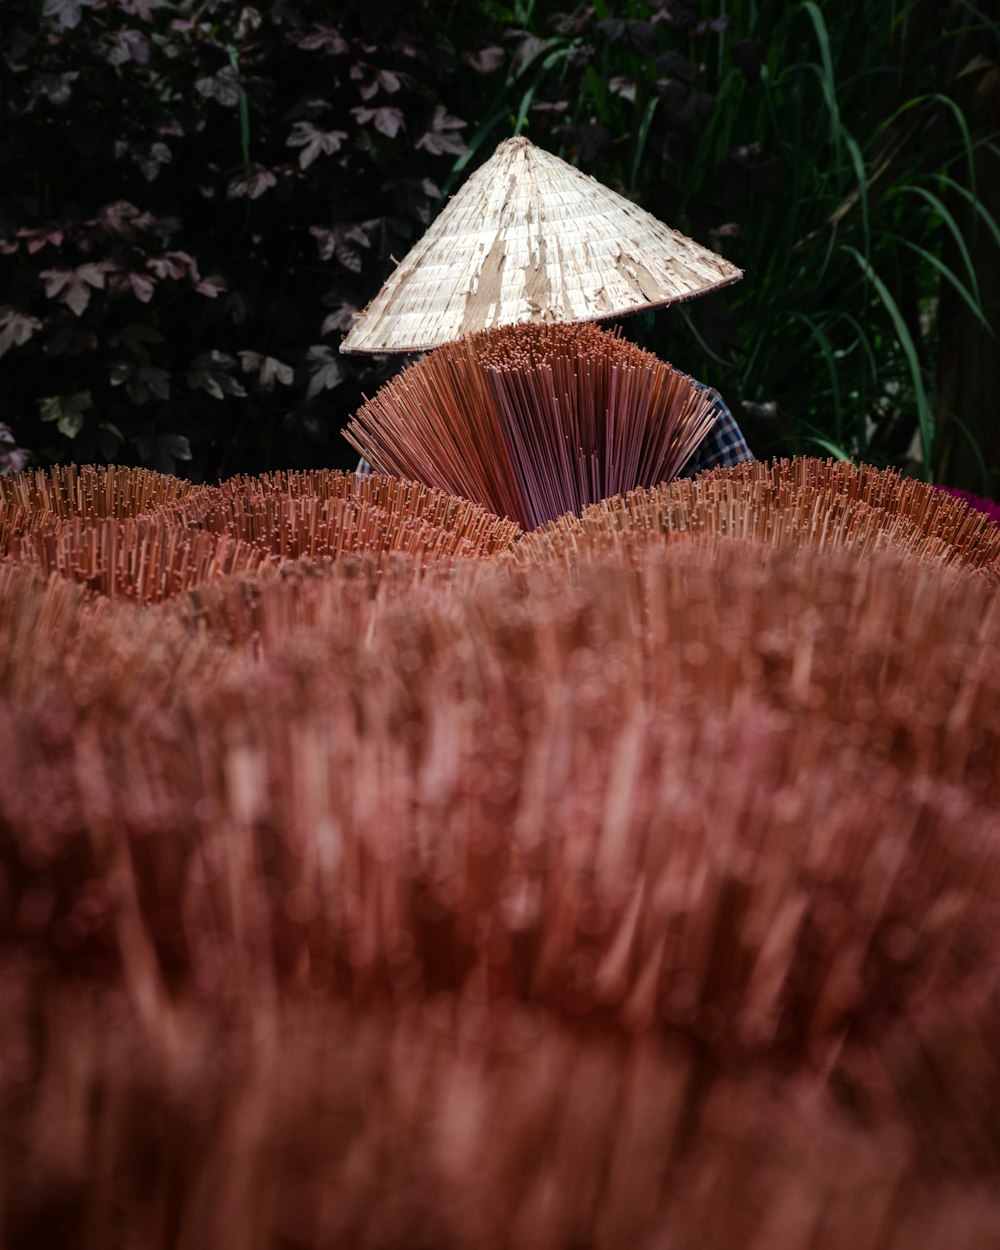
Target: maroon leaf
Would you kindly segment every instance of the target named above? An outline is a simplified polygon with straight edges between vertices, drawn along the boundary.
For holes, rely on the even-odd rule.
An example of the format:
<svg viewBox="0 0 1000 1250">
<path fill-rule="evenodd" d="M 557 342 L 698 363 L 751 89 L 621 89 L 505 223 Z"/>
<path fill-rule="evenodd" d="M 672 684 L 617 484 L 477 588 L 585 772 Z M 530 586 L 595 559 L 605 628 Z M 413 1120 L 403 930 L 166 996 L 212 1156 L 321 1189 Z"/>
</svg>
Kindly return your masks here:
<svg viewBox="0 0 1000 1250">
<path fill-rule="evenodd" d="M 632 103 L 635 102 L 637 86 L 635 81 L 626 77 L 620 76 L 613 76 L 608 83 L 608 88 L 611 93 L 618 95 Z"/>
<path fill-rule="evenodd" d="M 462 52 L 462 60 L 464 61 L 480 74 L 489 74 L 494 72 L 503 64 L 504 56 L 503 48 L 493 45 L 474 52 Z"/>
<path fill-rule="evenodd" d="M 109 373 L 110 381 L 112 386 L 124 385 L 127 393 L 135 404 L 143 405 L 152 397 L 166 401 L 170 396 L 171 382 L 170 375 L 163 369 L 148 364 L 129 361 L 119 360 L 112 362 Z"/>
<path fill-rule="evenodd" d="M 151 22 L 154 11 L 168 7 L 167 0 L 118 0 L 118 7 L 127 15 L 137 17 L 142 21 Z"/>
<path fill-rule="evenodd" d="M 442 106 L 436 106 L 430 129 L 417 142 L 415 146 L 436 155 L 447 153 L 462 155 L 466 150 L 466 144 L 457 131 L 466 127 L 466 122 L 449 114 Z"/>
<path fill-rule="evenodd" d="M 69 395 L 43 397 L 37 400 L 41 422 L 56 422 L 59 430 L 69 439 L 74 439 L 83 427 L 85 420 L 84 413 L 94 406 L 89 390 Z"/>
<path fill-rule="evenodd" d="M 30 457 L 30 451 L 17 447 L 15 437 L 12 430 L 5 423 L 0 423 L 0 474 L 8 474 L 21 472 L 26 466 Z"/>
<path fill-rule="evenodd" d="M 105 285 L 105 274 L 110 267 L 110 262 L 86 263 L 71 270 L 61 270 L 51 269 L 39 273 L 45 285 L 46 294 L 50 299 L 58 296 L 79 317 L 89 304 L 91 288 L 103 289 Z"/>
<path fill-rule="evenodd" d="M 268 392 L 272 391 L 276 382 L 286 385 L 291 385 L 294 379 L 294 372 L 291 366 L 273 357 L 252 351 L 241 351 L 239 355 L 244 373 L 257 373 L 262 389 Z"/>
<path fill-rule="evenodd" d="M 148 303 L 152 298 L 155 288 L 154 280 L 145 275 L 130 271 L 121 271 L 112 275 L 109 285 L 111 290 L 116 294 L 126 294 L 130 292 L 142 303 Z"/>
<path fill-rule="evenodd" d="M 79 322 L 75 317 L 66 317 L 59 322 L 43 346 L 43 353 L 48 356 L 56 356 L 61 354 L 76 355 L 93 350 L 97 347 L 97 337 L 93 331 Z"/>
<path fill-rule="evenodd" d="M 254 163 L 249 178 L 245 175 L 231 180 L 227 188 L 227 198 L 234 199 L 247 197 L 252 200 L 258 198 L 277 183 L 277 179 L 273 172 L 259 163 Z"/>
<path fill-rule="evenodd" d="M 0 358 L 13 347 L 24 345 L 42 326 L 41 321 L 31 315 L 10 306 L 2 306 L 0 310 Z"/>
<path fill-rule="evenodd" d="M 325 336 L 332 332 L 346 332 L 352 325 L 359 310 L 356 305 L 345 303 L 325 318 L 321 327 L 321 335 Z"/>
<path fill-rule="evenodd" d="M 239 381 L 233 376 L 236 366 L 236 360 L 224 353 L 214 350 L 200 355 L 192 362 L 187 374 L 188 385 L 193 389 L 201 389 L 215 399 L 222 400 L 227 394 L 238 397 L 245 397 L 246 393 Z"/>
<path fill-rule="evenodd" d="M 68 71 L 61 73 L 45 73 L 37 75 L 32 83 L 36 92 L 47 97 L 53 105 L 60 106 L 68 102 L 72 93 L 72 84 L 79 76 L 78 71 Z"/>
<path fill-rule="evenodd" d="M 223 277 L 217 274 L 207 275 L 207 276 L 196 283 L 194 287 L 195 291 L 209 298 L 214 299 L 220 294 L 226 291 L 227 288 Z"/>
<path fill-rule="evenodd" d="M 79 24 L 83 7 L 93 7 L 94 0 L 45 0 L 43 8 L 43 16 L 55 19 L 64 29 L 73 29 Z"/>
<path fill-rule="evenodd" d="M 188 276 L 198 277 L 197 265 L 193 257 L 183 251 L 173 250 L 167 252 L 160 256 L 147 258 L 146 267 L 160 278 L 182 279 Z"/>
<path fill-rule="evenodd" d="M 295 124 L 287 141 L 287 146 L 300 147 L 299 162 L 301 168 L 306 170 L 320 155 L 330 155 L 338 152 L 347 136 L 346 132 L 340 130 L 322 131 L 309 122 L 301 121 Z"/>
<path fill-rule="evenodd" d="M 133 60 L 137 65 L 148 65 L 150 58 L 150 46 L 147 37 L 139 30 L 125 29 L 111 33 L 108 60 L 112 65 L 119 66 Z"/>
<path fill-rule="evenodd" d="M 150 355 L 146 345 L 164 342 L 163 336 L 155 327 L 144 322 L 134 322 L 127 325 L 109 340 L 112 346 L 124 345 L 141 363 L 150 363 Z"/>
<path fill-rule="evenodd" d="M 328 55 L 342 55 L 348 52 L 349 48 L 347 43 L 336 28 L 325 25 L 315 26 L 312 32 L 300 41 L 297 46 L 302 49 L 311 51 L 315 50 L 322 51 Z"/>
<path fill-rule="evenodd" d="M 109 422 L 97 426 L 96 437 L 97 447 L 104 460 L 109 462 L 115 459 L 121 444 L 124 440 L 123 436 L 118 428 Z"/>
<path fill-rule="evenodd" d="M 109 235 L 132 239 L 135 235 L 135 224 L 140 215 L 139 208 L 127 201 L 122 200 L 105 205 L 99 210 L 96 218 L 91 220 L 88 224 L 99 224 Z"/>
<path fill-rule="evenodd" d="M 350 109 L 359 124 L 365 125 L 372 120 L 376 130 L 390 138 L 394 138 L 401 129 L 405 129 L 405 123 L 403 115 L 399 108 L 386 106 L 375 108 L 367 108 L 360 106 Z"/>
<path fill-rule="evenodd" d="M 234 31 L 235 40 L 242 45 L 248 38 L 260 28 L 263 20 L 261 13 L 253 6 L 246 5 L 241 8 Z"/>
<path fill-rule="evenodd" d="M 48 244 L 58 248 L 62 243 L 64 236 L 63 230 L 55 226 L 44 226 L 32 228 L 25 228 L 17 230 L 17 237 L 26 240 L 27 251 L 31 254 L 36 253 Z"/>
<path fill-rule="evenodd" d="M 317 239 L 321 259 L 328 260 L 334 257 L 345 268 L 355 273 L 360 272 L 362 265 L 360 248 L 370 248 L 371 244 L 370 238 L 360 226 L 330 228 L 314 226 L 309 231 Z"/>
<path fill-rule="evenodd" d="M 229 108 L 235 107 L 239 100 L 240 90 L 238 74 L 231 66 L 225 66 L 214 75 L 195 80 L 195 90 L 206 99 L 215 99 L 221 106 Z"/>
<path fill-rule="evenodd" d="M 313 399 L 324 390 L 335 388 L 343 380 L 346 370 L 340 358 L 334 354 L 333 349 L 325 345 L 315 345 L 308 350 L 308 358 L 311 366 L 309 383 L 307 391 L 307 399 Z"/>
</svg>

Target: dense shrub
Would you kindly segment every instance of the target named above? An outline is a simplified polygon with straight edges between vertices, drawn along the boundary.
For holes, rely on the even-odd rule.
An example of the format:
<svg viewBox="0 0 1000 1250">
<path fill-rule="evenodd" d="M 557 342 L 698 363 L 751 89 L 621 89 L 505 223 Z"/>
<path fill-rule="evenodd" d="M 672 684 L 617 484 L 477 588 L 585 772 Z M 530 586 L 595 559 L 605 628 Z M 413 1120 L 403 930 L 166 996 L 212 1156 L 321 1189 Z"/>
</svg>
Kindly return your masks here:
<svg viewBox="0 0 1000 1250">
<path fill-rule="evenodd" d="M 350 459 L 350 449 L 334 437 L 342 419 L 383 376 L 384 361 L 346 361 L 337 350 L 345 322 L 429 221 L 440 194 L 438 183 L 464 148 L 465 122 L 450 113 L 446 95 L 460 77 L 478 74 L 437 38 L 432 13 L 408 3 L 309 4 L 287 0 L 259 10 L 226 2 L 190 4 L 151 0 L 47 0 L 43 6 L 8 5 L 2 49 L 5 133 L 0 151 L 0 245 L 4 302 L 0 316 L 0 348 L 5 378 L 0 415 L 42 458 L 136 460 L 170 472 L 184 463 L 199 478 L 278 463 L 308 464 Z"/>
</svg>

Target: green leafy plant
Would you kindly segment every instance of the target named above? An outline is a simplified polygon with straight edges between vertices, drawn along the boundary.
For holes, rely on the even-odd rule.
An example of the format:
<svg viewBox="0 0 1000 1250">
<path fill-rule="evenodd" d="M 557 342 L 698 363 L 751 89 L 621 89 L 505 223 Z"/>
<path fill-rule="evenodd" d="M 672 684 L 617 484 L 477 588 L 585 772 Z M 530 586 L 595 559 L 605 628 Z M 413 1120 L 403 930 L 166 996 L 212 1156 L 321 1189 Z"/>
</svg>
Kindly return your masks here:
<svg viewBox="0 0 1000 1250">
<path fill-rule="evenodd" d="M 968 5 L 955 5 L 943 32 L 925 4 L 887 2 L 856 8 L 820 3 L 761 3 L 733 8 L 685 2 L 608 4 L 598 0 L 569 12 L 536 2 L 517 45 L 532 52 L 526 65 L 514 60 L 506 78 L 507 119 L 674 225 L 721 251 L 746 269 L 745 281 L 723 294 L 634 322 L 627 329 L 645 345 L 720 387 L 752 433 L 758 452 L 810 451 L 904 465 L 932 479 L 963 416 L 939 392 L 941 309 L 950 303 L 989 342 L 996 332 L 996 294 L 982 291 L 968 239 L 970 217 L 978 227 L 981 248 L 1000 248 L 1000 230 L 979 192 L 985 177 L 999 182 L 998 152 L 980 101 L 960 101 L 960 80 L 996 73 L 997 31 Z M 535 65 L 527 108 L 521 81 Z M 476 138 L 485 148 L 500 130 Z M 976 447 L 978 468 L 989 468 Z"/>
</svg>

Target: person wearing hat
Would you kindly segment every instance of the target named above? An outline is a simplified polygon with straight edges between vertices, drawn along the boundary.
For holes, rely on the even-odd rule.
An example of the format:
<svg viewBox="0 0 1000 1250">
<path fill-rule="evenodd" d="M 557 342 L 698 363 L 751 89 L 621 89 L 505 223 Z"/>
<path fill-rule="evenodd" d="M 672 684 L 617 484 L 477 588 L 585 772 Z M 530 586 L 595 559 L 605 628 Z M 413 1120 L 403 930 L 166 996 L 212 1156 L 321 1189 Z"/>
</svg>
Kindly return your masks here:
<svg viewBox="0 0 1000 1250">
<path fill-rule="evenodd" d="M 492 157 L 472 175 L 393 272 L 369 306 L 359 314 L 340 347 L 343 353 L 426 352 L 470 334 L 513 324 L 599 321 L 684 301 L 737 282 L 743 273 L 728 261 L 678 233 L 630 201 L 521 136 L 502 142 Z M 682 471 L 682 476 L 754 460 L 740 428 L 719 393 L 701 382 L 694 383 L 710 397 L 716 420 Z"/>
</svg>

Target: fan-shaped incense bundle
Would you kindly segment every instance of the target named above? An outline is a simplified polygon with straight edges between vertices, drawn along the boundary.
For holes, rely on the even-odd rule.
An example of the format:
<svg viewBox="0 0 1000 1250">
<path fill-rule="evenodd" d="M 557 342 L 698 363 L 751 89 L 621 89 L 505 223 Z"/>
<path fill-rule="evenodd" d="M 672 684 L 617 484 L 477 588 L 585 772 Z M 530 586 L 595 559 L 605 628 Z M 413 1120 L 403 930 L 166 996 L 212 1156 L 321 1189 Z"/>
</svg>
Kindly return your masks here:
<svg viewBox="0 0 1000 1250">
<path fill-rule="evenodd" d="M 618 336 L 589 324 L 508 327 L 476 335 L 438 349 L 388 383 L 361 408 L 344 435 L 376 468 L 462 495 L 529 528 L 638 485 L 650 485 L 676 475 L 690 457 L 716 419 L 711 396 L 689 378 Z"/>
<path fill-rule="evenodd" d="M 1000 530 L 983 514 L 947 494 L 890 469 L 806 457 L 771 463 L 754 462 L 709 472 L 601 501 L 578 516 L 567 515 L 528 536 L 511 553 L 517 561 L 554 560 L 574 563 L 583 537 L 633 533 L 695 534 L 763 541 L 778 546 L 842 549 L 861 555 L 888 548 L 936 558 L 945 564 L 979 568 L 996 577 L 1000 558 Z"/>
</svg>

